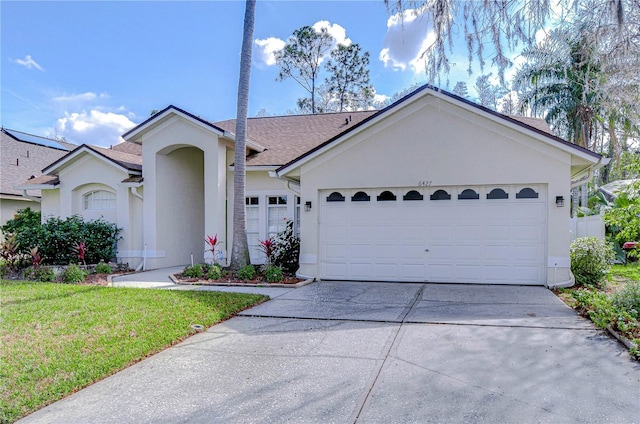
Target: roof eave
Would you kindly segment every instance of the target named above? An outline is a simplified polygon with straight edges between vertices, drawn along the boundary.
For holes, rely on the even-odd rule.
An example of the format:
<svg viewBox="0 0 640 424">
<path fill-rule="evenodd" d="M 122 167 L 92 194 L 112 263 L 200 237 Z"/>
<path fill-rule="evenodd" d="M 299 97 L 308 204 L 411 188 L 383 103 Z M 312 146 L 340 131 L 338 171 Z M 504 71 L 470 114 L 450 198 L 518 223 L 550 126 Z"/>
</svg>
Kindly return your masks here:
<svg viewBox="0 0 640 424">
<path fill-rule="evenodd" d="M 122 136 L 123 140 L 135 142 L 136 139 L 151 128 L 156 122 L 161 121 L 173 114 L 184 118 L 195 123 L 200 126 L 212 131 L 220 136 L 224 136 L 225 131 L 212 123 L 173 105 L 170 105 L 161 111 L 153 115 L 135 127 L 124 133 Z"/>
<path fill-rule="evenodd" d="M 42 174 L 54 174 L 60 170 L 65 165 L 70 162 L 83 153 L 87 153 L 104 161 L 115 167 L 121 171 L 129 174 L 142 175 L 142 166 L 135 165 L 134 167 L 124 166 L 116 160 L 109 157 L 94 149 L 87 144 L 82 144 L 73 150 L 42 170 Z"/>
</svg>

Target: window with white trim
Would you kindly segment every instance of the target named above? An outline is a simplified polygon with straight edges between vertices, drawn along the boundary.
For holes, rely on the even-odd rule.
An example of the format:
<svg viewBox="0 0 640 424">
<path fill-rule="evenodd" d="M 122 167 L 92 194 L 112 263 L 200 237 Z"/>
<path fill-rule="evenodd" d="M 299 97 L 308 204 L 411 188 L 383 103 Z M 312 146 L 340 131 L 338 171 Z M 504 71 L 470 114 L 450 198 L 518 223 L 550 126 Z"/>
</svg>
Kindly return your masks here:
<svg viewBox="0 0 640 424">
<path fill-rule="evenodd" d="M 286 225 L 287 211 L 287 196 L 267 196 L 267 223 L 268 225 L 267 238 L 273 237 L 279 232 L 285 229 Z"/>
<path fill-rule="evenodd" d="M 300 205 L 301 207 L 301 201 L 299 196 L 295 196 L 296 201 L 295 206 L 295 213 L 294 228 L 294 232 L 295 236 L 299 238 L 300 236 L 300 223 L 301 213 L 300 215 L 301 210 Z"/>
<path fill-rule="evenodd" d="M 116 197 L 114 193 L 104 190 L 97 190 L 88 193 L 83 196 L 83 204 L 84 210 L 97 210 L 95 211 L 116 210 Z"/>
<path fill-rule="evenodd" d="M 260 221 L 259 196 L 250 196 L 245 199 L 246 206 L 247 236 L 249 252 L 250 252 L 251 261 L 255 263 L 260 255 L 259 243 L 260 235 Z"/>
</svg>

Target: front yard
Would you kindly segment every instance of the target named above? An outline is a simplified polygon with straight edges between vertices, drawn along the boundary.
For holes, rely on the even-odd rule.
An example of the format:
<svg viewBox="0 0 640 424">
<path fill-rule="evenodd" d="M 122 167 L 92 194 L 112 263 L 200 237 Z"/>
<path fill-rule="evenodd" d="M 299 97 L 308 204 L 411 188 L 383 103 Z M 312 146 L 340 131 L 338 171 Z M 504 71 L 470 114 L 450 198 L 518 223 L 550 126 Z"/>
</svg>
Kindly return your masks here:
<svg viewBox="0 0 640 424">
<path fill-rule="evenodd" d="M 606 284 L 600 288 L 585 286 L 575 286 L 569 289 L 561 289 L 556 292 L 565 302 L 586 317 L 591 319 L 597 326 L 604 329 L 608 328 L 624 338 L 629 342 L 631 355 L 640 360 L 640 266 L 638 262 L 625 265 L 613 265 L 610 270 Z"/>
<path fill-rule="evenodd" d="M 207 327 L 233 316 L 239 311 L 266 300 L 265 296 L 233 293 L 152 290 L 0 280 L 1 339 L 0 360 L 0 423 L 12 422 L 26 415 L 174 344 L 196 332 L 192 325 L 197 324 Z"/>
</svg>

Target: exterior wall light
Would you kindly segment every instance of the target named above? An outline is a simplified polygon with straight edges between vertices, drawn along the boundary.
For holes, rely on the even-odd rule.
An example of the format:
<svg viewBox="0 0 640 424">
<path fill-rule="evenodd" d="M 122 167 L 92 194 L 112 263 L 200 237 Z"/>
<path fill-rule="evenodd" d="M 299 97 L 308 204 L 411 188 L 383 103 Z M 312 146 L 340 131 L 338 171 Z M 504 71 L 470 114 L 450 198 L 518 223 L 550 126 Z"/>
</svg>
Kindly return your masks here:
<svg viewBox="0 0 640 424">
<path fill-rule="evenodd" d="M 564 205 L 564 197 L 562 196 L 556 196 L 556 198 L 555 202 L 557 207 L 563 207 Z"/>
<path fill-rule="evenodd" d="M 309 212 L 311 210 L 312 206 L 312 202 L 310 201 L 306 201 L 304 207 L 305 212 Z"/>
</svg>

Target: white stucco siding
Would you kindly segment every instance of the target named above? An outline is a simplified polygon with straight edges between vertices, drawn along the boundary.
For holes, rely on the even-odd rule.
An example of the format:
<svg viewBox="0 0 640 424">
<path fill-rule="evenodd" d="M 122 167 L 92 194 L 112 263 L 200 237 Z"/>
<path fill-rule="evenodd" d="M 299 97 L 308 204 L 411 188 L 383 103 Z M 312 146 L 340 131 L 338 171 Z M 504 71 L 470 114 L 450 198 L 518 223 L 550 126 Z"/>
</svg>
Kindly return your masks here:
<svg viewBox="0 0 640 424">
<path fill-rule="evenodd" d="M 19 198 L 12 199 L 10 198 L 0 198 L 0 225 L 4 225 L 9 220 L 13 219 L 16 212 L 20 210 L 25 209 L 28 207 L 33 211 L 37 211 L 41 210 L 41 204 L 37 202 L 24 198 L 23 199 Z"/>
<path fill-rule="evenodd" d="M 570 171 L 570 155 L 520 132 L 463 108 L 427 96 L 399 111 L 301 166 L 302 202 L 312 201 L 314 205 L 320 206 L 319 190 L 345 188 L 416 187 L 424 183 L 439 187 L 452 186 L 474 186 L 539 184 L 546 186 L 547 204 L 547 257 L 558 266 L 548 270 L 558 282 L 568 279 L 569 207 L 559 208 L 555 206 L 555 195 L 569 199 Z M 318 275 L 319 246 L 318 227 L 320 207 L 313 207 L 310 212 L 302 212 L 301 245 L 301 274 Z"/>
<path fill-rule="evenodd" d="M 224 146 L 216 134 L 179 116 L 173 116 L 140 136 L 144 163 L 143 174 L 145 187 L 144 194 L 144 214 L 143 233 L 147 251 L 146 267 L 150 269 L 167 266 L 187 265 L 193 252 L 195 261 L 202 261 L 205 247 L 204 235 L 218 233 L 222 242 L 226 244 L 224 231 L 219 230 L 225 226 L 225 207 L 226 171 L 219 169 L 225 162 Z"/>
<path fill-rule="evenodd" d="M 60 216 L 60 189 L 52 189 L 50 190 L 42 190 L 41 205 L 40 203 L 42 219 L 43 221 L 52 216 Z"/>
</svg>

